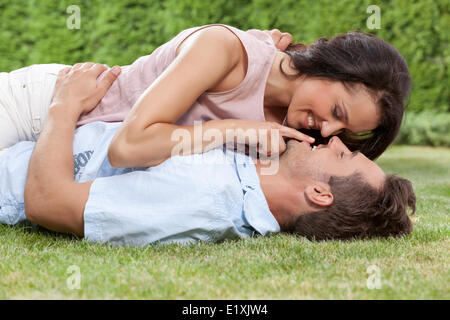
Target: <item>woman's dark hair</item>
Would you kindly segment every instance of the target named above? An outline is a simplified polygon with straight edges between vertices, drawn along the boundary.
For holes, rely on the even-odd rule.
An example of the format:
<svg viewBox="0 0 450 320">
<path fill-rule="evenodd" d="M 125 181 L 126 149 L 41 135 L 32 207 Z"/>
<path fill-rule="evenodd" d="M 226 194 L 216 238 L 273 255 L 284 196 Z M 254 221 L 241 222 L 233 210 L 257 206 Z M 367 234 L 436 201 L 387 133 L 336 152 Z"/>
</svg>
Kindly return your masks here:
<svg viewBox="0 0 450 320">
<path fill-rule="evenodd" d="M 410 207 L 413 215 L 415 211 L 416 199 L 411 183 L 406 179 L 393 175 L 386 176 L 383 186 L 378 190 L 374 188 L 365 181 L 361 174 L 357 173 L 346 177 L 331 177 L 329 183 L 334 199 L 333 203 L 321 211 L 308 213 L 301 215 L 287 227 L 284 231 L 318 241 L 339 239 L 341 240 L 364 239 L 378 237 L 394 237 L 411 234 L 412 230 L 412 224 L 407 212 Z"/>
<path fill-rule="evenodd" d="M 345 130 L 338 135 L 351 151 L 359 150 L 372 160 L 381 155 L 394 140 L 399 131 L 411 86 L 411 80 L 408 68 L 405 60 L 394 46 L 373 35 L 360 32 L 350 32 L 333 37 L 330 41 L 322 37 L 309 46 L 301 44 L 292 44 L 284 51 L 291 57 L 291 62 L 299 72 L 295 77 L 302 76 L 321 78 L 336 81 L 341 81 L 346 87 L 351 88 L 353 84 L 362 84 L 366 87 L 381 111 L 381 119 L 378 127 L 369 132 L 355 133 Z M 318 130 L 304 132 L 315 137 L 317 142 L 322 143 L 328 140 L 323 138 Z M 281 68 L 281 63 L 280 68 L 282 73 L 289 77 Z"/>
</svg>

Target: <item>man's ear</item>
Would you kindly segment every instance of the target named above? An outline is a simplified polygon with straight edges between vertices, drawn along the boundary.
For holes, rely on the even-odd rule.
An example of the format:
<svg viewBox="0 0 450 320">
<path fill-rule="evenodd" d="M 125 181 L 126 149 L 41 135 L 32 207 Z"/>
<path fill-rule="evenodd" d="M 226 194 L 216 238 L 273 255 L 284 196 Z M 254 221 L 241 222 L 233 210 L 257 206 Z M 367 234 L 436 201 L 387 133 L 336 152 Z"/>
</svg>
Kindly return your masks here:
<svg viewBox="0 0 450 320">
<path fill-rule="evenodd" d="M 334 199 L 333 195 L 330 190 L 329 188 L 323 186 L 318 184 L 313 184 L 315 185 L 310 185 L 305 188 L 304 192 L 307 199 L 313 203 L 319 206 L 325 207 L 329 206 L 333 203 Z"/>
</svg>

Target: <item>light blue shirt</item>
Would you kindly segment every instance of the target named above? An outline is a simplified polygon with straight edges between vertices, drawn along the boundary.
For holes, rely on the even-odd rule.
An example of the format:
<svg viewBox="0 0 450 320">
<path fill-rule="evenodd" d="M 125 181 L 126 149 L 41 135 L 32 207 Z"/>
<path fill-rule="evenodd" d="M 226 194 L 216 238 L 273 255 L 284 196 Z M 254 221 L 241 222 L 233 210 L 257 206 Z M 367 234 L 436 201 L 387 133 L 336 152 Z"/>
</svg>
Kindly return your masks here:
<svg viewBox="0 0 450 320">
<path fill-rule="evenodd" d="M 152 243 L 169 243 L 174 242 L 186 244 L 198 241 L 209 241 L 213 242 L 257 235 L 267 235 L 280 231 L 279 225 L 270 211 L 260 185 L 253 161 L 245 155 L 220 148 L 198 155 L 174 156 L 156 167 L 116 169 L 111 166 L 107 157 L 107 148 L 120 123 L 95 122 L 77 129 L 74 140 L 74 181 L 83 182 L 94 180 L 84 212 L 85 236 L 88 241 L 126 245 L 144 245 Z M 15 224 L 27 221 L 25 216 L 23 195 L 29 159 L 35 142 L 21 142 L 7 150 L 0 158 L 0 224 Z"/>
</svg>

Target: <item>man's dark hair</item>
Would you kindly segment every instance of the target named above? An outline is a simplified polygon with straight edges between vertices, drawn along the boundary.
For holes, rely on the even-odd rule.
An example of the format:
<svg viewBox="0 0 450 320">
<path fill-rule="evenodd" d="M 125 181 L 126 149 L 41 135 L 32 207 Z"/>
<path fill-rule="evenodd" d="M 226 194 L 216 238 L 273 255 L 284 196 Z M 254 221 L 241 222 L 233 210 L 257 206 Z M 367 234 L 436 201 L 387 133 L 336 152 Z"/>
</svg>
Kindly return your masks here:
<svg viewBox="0 0 450 320">
<path fill-rule="evenodd" d="M 350 88 L 355 84 L 362 84 L 366 87 L 380 109 L 381 118 L 378 127 L 368 132 L 355 133 L 345 130 L 338 135 L 351 151 L 359 150 L 372 160 L 380 156 L 394 140 L 399 131 L 403 116 L 404 110 L 408 102 L 411 86 L 411 79 L 406 61 L 394 46 L 372 34 L 360 32 L 349 32 L 344 34 L 340 34 L 329 40 L 323 37 L 318 39 L 310 46 L 298 43 L 289 45 L 285 51 L 290 57 L 292 63 L 298 71 L 297 76 L 304 76 L 342 82 L 346 87 Z M 318 140 L 321 136 L 319 131 L 306 132 Z"/>
<path fill-rule="evenodd" d="M 291 225 L 288 231 L 297 235 L 306 237 L 311 240 L 327 240 L 340 239 L 344 240 L 409 235 L 412 231 L 412 224 L 407 212 L 409 207 L 414 215 L 415 210 L 416 198 L 410 181 L 395 175 L 386 176 L 383 186 L 378 190 L 367 183 L 361 174 L 357 173 L 346 177 L 331 177 L 329 183 L 334 199 L 333 204 L 320 211 L 303 214 Z"/>
</svg>

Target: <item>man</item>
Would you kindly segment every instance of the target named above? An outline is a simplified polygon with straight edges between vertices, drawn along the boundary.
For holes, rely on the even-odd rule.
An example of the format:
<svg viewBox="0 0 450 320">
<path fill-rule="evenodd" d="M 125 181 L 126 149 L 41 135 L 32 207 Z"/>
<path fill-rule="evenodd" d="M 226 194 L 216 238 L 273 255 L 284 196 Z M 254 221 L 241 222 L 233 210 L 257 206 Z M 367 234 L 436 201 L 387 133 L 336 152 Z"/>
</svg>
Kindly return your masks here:
<svg viewBox="0 0 450 320">
<path fill-rule="evenodd" d="M 415 198 L 410 182 L 396 176 L 386 176 L 378 166 L 359 153 L 351 153 L 338 138 L 332 138 L 327 146 L 320 146 L 314 150 L 306 143 L 290 139 L 287 149 L 278 161 L 279 170 L 274 175 L 260 175 L 263 164 L 239 153 L 217 149 L 198 155 L 174 157 L 155 167 L 117 169 L 110 166 L 107 156 L 107 147 L 120 123 L 93 123 L 79 128 L 74 136 L 76 122 L 80 114 L 92 108 L 105 92 L 105 85 L 95 83 L 102 66 L 89 64 L 60 76 L 63 82 L 61 89 L 56 90 L 52 107 L 38 142 L 22 142 L 9 149 L 0 159 L 0 222 L 10 224 L 28 220 L 54 231 L 72 233 L 91 241 L 138 245 L 175 242 L 215 241 L 284 231 L 319 240 L 396 236 L 411 233 L 412 227 L 407 212 L 408 206 L 415 210 Z"/>
</svg>

